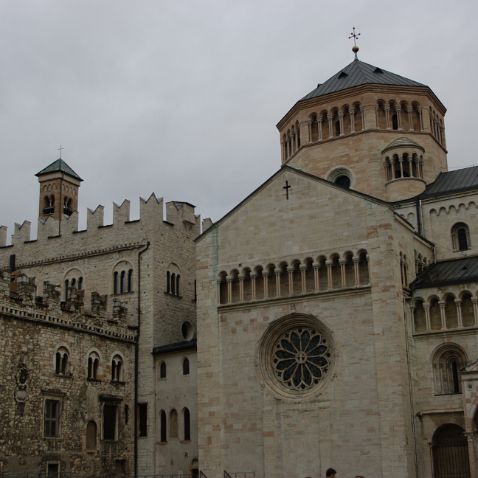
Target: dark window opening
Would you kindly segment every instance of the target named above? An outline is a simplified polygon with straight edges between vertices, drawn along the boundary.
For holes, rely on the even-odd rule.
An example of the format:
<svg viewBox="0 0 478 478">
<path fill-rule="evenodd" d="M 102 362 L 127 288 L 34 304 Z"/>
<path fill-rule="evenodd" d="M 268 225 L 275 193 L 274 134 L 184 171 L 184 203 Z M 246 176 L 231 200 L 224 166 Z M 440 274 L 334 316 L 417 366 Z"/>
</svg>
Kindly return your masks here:
<svg viewBox="0 0 478 478">
<path fill-rule="evenodd" d="M 164 410 L 161 410 L 160 415 L 160 441 L 164 443 L 165 442 L 167 441 L 167 432 L 166 425 L 167 427 L 166 420 L 166 414 Z"/>
<path fill-rule="evenodd" d="M 94 421 L 90 421 L 87 425 L 86 440 L 86 449 L 89 450 L 95 450 L 97 447 L 97 426 L 95 422 Z"/>
<path fill-rule="evenodd" d="M 338 120 L 336 121 L 335 122 L 335 136 L 339 136 L 341 134 L 340 121 Z"/>
<path fill-rule="evenodd" d="M 121 271 L 120 276 L 120 292 L 122 295 L 125 291 L 125 271 Z"/>
<path fill-rule="evenodd" d="M 46 437 L 57 437 L 59 434 L 59 418 L 60 404 L 59 400 L 47 399 L 45 402 L 44 429 L 44 433 Z"/>
<path fill-rule="evenodd" d="M 391 118 L 392 120 L 392 129 L 394 130 L 398 130 L 398 117 L 396 113 L 393 113 Z"/>
<path fill-rule="evenodd" d="M 129 418 L 129 406 L 126 404 L 125 403 L 124 410 L 124 418 L 125 424 L 128 424 Z"/>
<path fill-rule="evenodd" d="M 191 440 L 190 419 L 190 413 L 188 409 L 184 408 L 183 412 L 184 424 L 184 440 L 187 441 Z"/>
<path fill-rule="evenodd" d="M 349 189 L 351 184 L 350 178 L 349 177 L 345 175 L 340 175 L 342 176 L 338 176 L 335 180 L 335 184 L 345 189 Z"/>
<path fill-rule="evenodd" d="M 190 371 L 190 364 L 188 359 L 186 357 L 183 361 L 183 375 L 189 375 Z"/>
<path fill-rule="evenodd" d="M 51 196 L 45 196 L 44 201 L 43 214 L 53 214 L 54 212 L 54 195 L 49 195 Z"/>
<path fill-rule="evenodd" d="M 456 394 L 460 394 L 461 392 L 460 385 L 460 381 L 458 367 L 456 360 L 452 360 L 451 363 L 451 368 L 453 384 L 453 393 Z"/>
<path fill-rule="evenodd" d="M 171 292 L 170 283 L 170 275 L 171 275 L 169 271 L 167 271 L 167 293 L 170 293 Z"/>
<path fill-rule="evenodd" d="M 164 362 L 162 362 L 160 366 L 160 378 L 166 378 L 166 363 Z"/>
<path fill-rule="evenodd" d="M 46 474 L 46 478 L 59 478 L 60 476 L 60 467 L 59 463 L 47 463 Z"/>
<path fill-rule="evenodd" d="M 114 294 L 117 295 L 118 293 L 118 272 L 114 272 Z"/>
<path fill-rule="evenodd" d="M 141 437 L 146 437 L 147 435 L 147 403 L 141 403 L 139 404 L 138 405 L 138 435 Z"/>
<path fill-rule="evenodd" d="M 105 404 L 103 410 L 103 440 L 115 440 L 116 436 L 116 424 L 117 406 L 112 404 Z"/>
<path fill-rule="evenodd" d="M 460 251 L 467 250 L 469 247 L 468 248 L 467 232 L 465 228 L 461 228 L 457 230 L 458 246 L 458 247 Z"/>
<path fill-rule="evenodd" d="M 128 292 L 132 292 L 133 288 L 132 284 L 133 280 L 133 271 L 134 270 L 130 269 L 128 270 L 127 287 Z"/>
</svg>

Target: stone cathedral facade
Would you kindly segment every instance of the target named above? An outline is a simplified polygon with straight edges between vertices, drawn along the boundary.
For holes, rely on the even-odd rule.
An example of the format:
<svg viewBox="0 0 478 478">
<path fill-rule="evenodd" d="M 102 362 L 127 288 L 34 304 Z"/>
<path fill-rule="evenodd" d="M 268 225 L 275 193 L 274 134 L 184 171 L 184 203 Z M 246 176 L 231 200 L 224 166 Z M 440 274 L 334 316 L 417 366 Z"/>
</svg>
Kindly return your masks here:
<svg viewBox="0 0 478 478">
<path fill-rule="evenodd" d="M 478 478 L 478 166 L 448 172 L 444 105 L 428 86 L 356 59 L 296 103 L 278 123 L 281 146 L 281 168 L 218 222 L 201 221 L 190 203 L 174 201 L 165 204 L 154 196 L 140 202 L 140 218 L 131 219 L 128 200 L 113 207 L 113 224 L 104 224 L 102 205 L 88 211 L 86 230 L 78 229 L 78 198 L 82 178 L 60 158 L 37 174 L 40 187 L 37 238 L 31 238 L 29 221 L 16 226 L 10 242 L 5 228 L 0 226 L 0 473 L 32 473 L 50 478 L 159 476 L 163 474 L 213 478 L 320 478 L 330 466 L 342 476 L 361 475 L 378 478 Z"/>
</svg>

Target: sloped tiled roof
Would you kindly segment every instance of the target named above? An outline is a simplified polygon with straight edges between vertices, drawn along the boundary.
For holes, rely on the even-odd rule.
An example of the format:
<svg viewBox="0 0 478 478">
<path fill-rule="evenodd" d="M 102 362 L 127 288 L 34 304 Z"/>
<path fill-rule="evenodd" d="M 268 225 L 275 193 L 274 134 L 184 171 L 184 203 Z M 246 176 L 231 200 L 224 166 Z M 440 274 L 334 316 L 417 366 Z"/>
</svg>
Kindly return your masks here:
<svg viewBox="0 0 478 478">
<path fill-rule="evenodd" d="M 478 189 L 478 166 L 474 166 L 447 172 L 440 173 L 435 181 L 427 186 L 427 187 L 420 197 L 420 198 L 424 198 L 443 195 L 455 192 L 474 189 Z"/>
<path fill-rule="evenodd" d="M 75 171 L 62 159 L 58 159 L 46 167 L 36 174 L 36 176 L 40 176 L 51 173 L 56 172 L 61 172 L 79 181 L 83 181 Z"/>
<path fill-rule="evenodd" d="M 418 289 L 471 282 L 478 281 L 478 256 L 474 256 L 438 262 L 425 269 L 415 280 L 410 286 L 414 289 Z"/>
<path fill-rule="evenodd" d="M 323 83 L 318 85 L 318 87 L 305 96 L 302 100 L 318 97 L 343 90 L 349 88 L 366 84 L 394 85 L 397 86 L 412 86 L 424 87 L 425 85 L 415 81 L 356 59 Z"/>
</svg>

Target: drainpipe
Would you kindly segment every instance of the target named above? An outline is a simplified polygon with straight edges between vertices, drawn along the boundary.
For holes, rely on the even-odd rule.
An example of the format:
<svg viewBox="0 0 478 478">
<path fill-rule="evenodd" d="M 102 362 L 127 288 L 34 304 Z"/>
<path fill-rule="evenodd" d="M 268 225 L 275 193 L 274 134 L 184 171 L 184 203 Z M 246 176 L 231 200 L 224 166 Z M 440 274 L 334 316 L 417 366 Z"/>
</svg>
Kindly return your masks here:
<svg viewBox="0 0 478 478">
<path fill-rule="evenodd" d="M 134 471 L 134 477 L 138 478 L 138 444 L 137 429 L 138 411 L 137 413 L 138 405 L 138 386 L 139 364 L 139 348 L 141 313 L 141 255 L 148 250 L 150 246 L 150 241 L 147 241 L 146 245 L 139 251 L 138 256 L 137 279 L 137 288 L 138 292 L 137 297 L 137 332 L 135 346 L 134 393 Z"/>
</svg>

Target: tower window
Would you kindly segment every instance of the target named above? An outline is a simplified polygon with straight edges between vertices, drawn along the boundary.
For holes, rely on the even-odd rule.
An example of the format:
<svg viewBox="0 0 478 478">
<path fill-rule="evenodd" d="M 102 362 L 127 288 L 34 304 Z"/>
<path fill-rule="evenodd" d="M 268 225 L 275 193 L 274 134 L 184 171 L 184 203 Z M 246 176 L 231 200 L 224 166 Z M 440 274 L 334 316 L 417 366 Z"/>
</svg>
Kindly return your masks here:
<svg viewBox="0 0 478 478">
<path fill-rule="evenodd" d="M 451 234 L 452 236 L 452 243 L 454 251 L 464 251 L 470 249 L 470 237 L 468 225 L 464 223 L 456 223 L 452 228 Z"/>
<path fill-rule="evenodd" d="M 392 122 L 392 129 L 394 130 L 398 130 L 398 118 L 397 113 L 393 113 L 391 118 Z"/>
<path fill-rule="evenodd" d="M 54 195 L 49 195 L 44 197 L 44 201 L 43 214 L 53 214 L 54 212 L 54 205 L 55 199 Z"/>
</svg>

